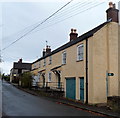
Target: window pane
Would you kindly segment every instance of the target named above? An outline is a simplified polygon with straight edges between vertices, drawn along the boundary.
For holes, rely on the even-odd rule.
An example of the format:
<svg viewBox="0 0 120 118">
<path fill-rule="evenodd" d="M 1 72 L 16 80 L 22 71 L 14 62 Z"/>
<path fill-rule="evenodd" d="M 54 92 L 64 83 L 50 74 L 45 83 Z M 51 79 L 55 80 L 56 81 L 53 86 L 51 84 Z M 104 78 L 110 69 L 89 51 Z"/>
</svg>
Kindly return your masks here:
<svg viewBox="0 0 120 118">
<path fill-rule="evenodd" d="M 62 64 L 66 64 L 66 52 L 63 52 L 62 55 Z"/>
<path fill-rule="evenodd" d="M 51 78 L 52 80 L 51 75 L 52 75 L 49 71 L 48 76 L 48 82 L 51 82 Z"/>
<path fill-rule="evenodd" d="M 83 52 L 84 54 L 83 44 L 80 44 L 77 48 L 77 60 L 83 60 Z"/>
</svg>

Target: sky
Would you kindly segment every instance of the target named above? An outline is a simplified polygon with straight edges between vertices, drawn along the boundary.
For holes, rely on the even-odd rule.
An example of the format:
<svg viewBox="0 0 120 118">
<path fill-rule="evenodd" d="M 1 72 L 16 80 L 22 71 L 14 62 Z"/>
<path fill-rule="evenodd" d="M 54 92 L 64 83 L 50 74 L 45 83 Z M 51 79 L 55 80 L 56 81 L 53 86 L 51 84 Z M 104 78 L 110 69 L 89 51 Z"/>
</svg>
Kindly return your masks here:
<svg viewBox="0 0 120 118">
<path fill-rule="evenodd" d="M 41 57 L 43 48 L 45 48 L 46 44 L 46 40 L 48 45 L 50 45 L 52 50 L 53 50 L 68 42 L 69 40 L 69 36 L 71 28 L 76 28 L 79 36 L 97 26 L 106 21 L 106 11 L 109 7 L 108 2 L 109 4 L 109 0 L 74 0 L 60 11 L 48 20 L 31 32 L 29 34 L 28 32 L 35 27 L 44 20 L 59 9 L 70 1 L 71 0 L 16 0 L 0 0 L 0 44 L 2 63 L 0 63 L 0 67 L 2 68 L 2 72 L 8 74 L 9 74 L 14 62 L 17 62 L 21 57 L 23 60 L 23 62 L 27 62 L 31 63 Z M 9 47 L 8 46 L 13 42 L 18 39 L 26 33 L 28 33 L 28 35 L 27 35 Z M 118 8 L 118 4 L 117 6 L 119 0 L 112 0 L 113 3 L 116 3 L 116 7 Z"/>
</svg>

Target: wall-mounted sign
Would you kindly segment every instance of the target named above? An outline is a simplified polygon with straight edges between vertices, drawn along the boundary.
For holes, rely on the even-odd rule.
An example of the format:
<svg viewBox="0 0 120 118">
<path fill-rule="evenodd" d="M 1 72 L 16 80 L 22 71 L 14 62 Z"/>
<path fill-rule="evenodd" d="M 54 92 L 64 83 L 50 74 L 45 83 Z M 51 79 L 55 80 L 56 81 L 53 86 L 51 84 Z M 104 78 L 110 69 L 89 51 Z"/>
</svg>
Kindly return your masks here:
<svg viewBox="0 0 120 118">
<path fill-rule="evenodd" d="M 114 76 L 114 73 L 108 73 L 108 76 Z"/>
</svg>

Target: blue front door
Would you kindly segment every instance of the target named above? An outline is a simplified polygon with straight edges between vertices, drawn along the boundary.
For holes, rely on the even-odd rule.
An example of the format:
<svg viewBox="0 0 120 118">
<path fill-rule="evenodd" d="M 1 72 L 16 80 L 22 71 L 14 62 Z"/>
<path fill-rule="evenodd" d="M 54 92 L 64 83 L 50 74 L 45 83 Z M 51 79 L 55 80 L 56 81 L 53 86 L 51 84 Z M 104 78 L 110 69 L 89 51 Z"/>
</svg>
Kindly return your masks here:
<svg viewBox="0 0 120 118">
<path fill-rule="evenodd" d="M 80 100 L 84 102 L 84 77 L 81 77 L 80 80 Z"/>
<path fill-rule="evenodd" d="M 75 78 L 66 78 L 66 98 L 75 99 L 76 97 L 76 82 Z"/>
</svg>

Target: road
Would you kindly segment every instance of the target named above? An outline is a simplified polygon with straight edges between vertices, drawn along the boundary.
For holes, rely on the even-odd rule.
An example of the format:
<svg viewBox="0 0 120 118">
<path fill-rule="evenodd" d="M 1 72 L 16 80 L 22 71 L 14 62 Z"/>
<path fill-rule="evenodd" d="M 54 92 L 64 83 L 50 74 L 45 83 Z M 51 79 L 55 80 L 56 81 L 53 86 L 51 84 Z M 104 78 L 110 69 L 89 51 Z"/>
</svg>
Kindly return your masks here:
<svg viewBox="0 0 120 118">
<path fill-rule="evenodd" d="M 48 99 L 43 98 L 36 96 L 30 94 L 20 90 L 8 83 L 4 82 L 3 83 L 3 89 L 2 87 L 3 93 L 3 101 L 2 99 L 3 107 L 3 114 L 5 114 L 7 116 L 92 116 L 96 115 L 89 112 L 77 109 L 73 107 L 67 106 L 63 104 L 58 104 L 55 102 Z"/>
<path fill-rule="evenodd" d="M 0 77 L 0 118 L 2 117 L 2 82 Z"/>
</svg>

